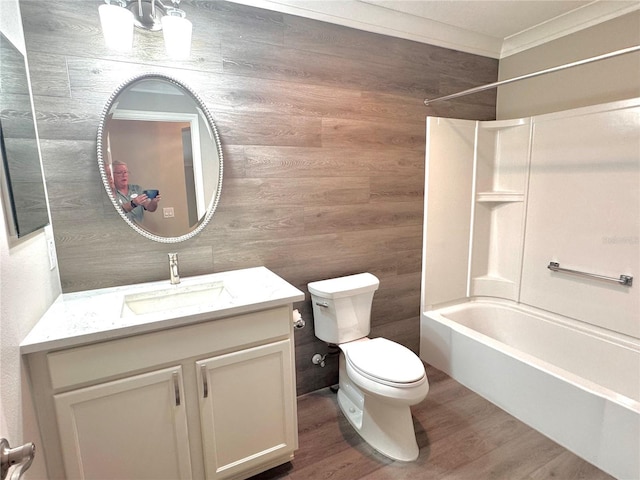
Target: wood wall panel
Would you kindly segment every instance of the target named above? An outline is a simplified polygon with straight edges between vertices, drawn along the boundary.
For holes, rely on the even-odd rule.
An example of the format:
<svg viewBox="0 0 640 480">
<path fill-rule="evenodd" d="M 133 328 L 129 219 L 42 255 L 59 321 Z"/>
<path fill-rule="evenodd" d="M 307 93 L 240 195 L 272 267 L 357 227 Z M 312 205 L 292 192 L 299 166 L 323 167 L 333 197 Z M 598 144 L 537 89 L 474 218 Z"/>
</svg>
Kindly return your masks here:
<svg viewBox="0 0 640 480">
<path fill-rule="evenodd" d="M 298 206 L 307 204 L 316 205 L 335 205 L 359 203 L 368 203 L 370 198 L 370 178 L 364 177 L 320 178 L 299 178 L 292 182 L 289 178 L 245 178 L 241 179 L 229 178 L 224 180 L 225 196 L 219 206 L 220 210 L 231 205 L 238 206 L 251 206 L 286 205 Z"/>
<path fill-rule="evenodd" d="M 315 179 L 326 178 L 329 182 L 336 177 L 346 178 L 364 176 L 369 177 L 372 166 L 378 160 L 383 159 L 380 152 L 365 150 L 361 148 L 324 148 L 258 147 L 245 147 L 246 174 L 250 177 L 274 177 L 294 179 Z"/>
<path fill-rule="evenodd" d="M 412 64 L 404 64 L 402 75 L 398 75 L 397 66 L 384 63 L 374 63 L 366 62 L 355 57 L 349 58 L 312 52 L 286 47 L 276 49 L 266 44 L 258 44 L 241 41 L 230 44 L 224 44 L 222 52 L 223 58 L 223 72 L 230 74 L 252 76 L 298 83 L 355 88 L 410 94 L 424 94 L 426 85 L 436 83 L 438 74 L 429 69 L 421 68 Z"/>
<path fill-rule="evenodd" d="M 348 231 L 359 230 L 370 230 L 374 228 L 381 228 L 398 227 L 410 225 L 422 225 L 423 202 L 401 202 L 375 203 L 333 206 L 312 206 L 304 208 L 305 217 L 305 234 L 318 234 L 328 230 Z"/>
<path fill-rule="evenodd" d="M 217 112 L 215 116 L 215 122 L 221 137 L 231 144 L 242 145 L 263 145 L 321 147 L 321 120 L 317 118 L 311 118 L 302 116 L 282 115 L 274 113 L 255 113 Z"/>
<path fill-rule="evenodd" d="M 424 177 L 413 175 L 414 176 L 404 175 L 387 176 L 381 175 L 373 175 L 370 180 L 371 184 L 371 194 L 370 199 L 371 203 L 380 202 L 407 201 L 417 200 L 421 202 L 424 197 Z"/>
<path fill-rule="evenodd" d="M 423 149 L 425 140 L 425 128 L 423 123 L 397 122 L 392 123 L 379 121 L 379 122 L 325 118 L 322 122 L 322 143 L 323 147 L 344 148 L 357 146 L 361 148 L 382 148 L 399 147 Z"/>
<path fill-rule="evenodd" d="M 402 69 L 426 67 L 432 70 L 436 76 L 449 75 L 471 79 L 477 78 L 482 82 L 492 82 L 494 78 L 495 61 L 489 58 L 477 56 L 425 44 L 334 25 L 294 16 L 285 16 L 284 21 L 287 27 L 285 31 L 285 45 L 302 50 L 350 59 L 357 59 L 372 64 L 395 66 Z M 432 85 L 421 82 L 421 88 L 428 92 Z M 423 76 L 429 73 L 423 70 Z"/>
<path fill-rule="evenodd" d="M 194 25 L 191 59 L 173 62 L 165 57 L 161 35 L 136 31 L 133 52 L 123 55 L 105 49 L 95 0 L 20 0 L 28 56 L 63 291 L 68 292 L 168 278 L 167 252 L 179 252 L 181 276 L 265 265 L 305 292 L 310 281 L 368 271 L 380 277 L 381 285 L 374 299 L 372 335 L 384 335 L 417 350 L 424 190 L 425 116 L 432 115 L 486 120 L 495 119 L 495 93 L 485 93 L 460 101 L 425 107 L 422 99 L 497 80 L 497 60 L 222 1 L 186 1 L 181 4 Z M 214 117 L 222 139 L 225 162 L 222 198 L 210 225 L 196 238 L 179 244 L 159 244 L 145 239 L 126 226 L 112 207 L 99 178 L 95 148 L 99 119 L 110 94 L 124 81 L 143 72 L 161 72 L 182 80 L 199 94 Z M 295 333 L 298 392 L 305 393 L 337 382 L 337 357 L 330 357 L 324 369 L 310 364 L 313 352 L 325 353 L 328 347 L 314 337 L 310 297 L 296 305 L 308 322 L 306 328 Z"/>
<path fill-rule="evenodd" d="M 91 182 L 101 184 L 99 176 L 99 170 L 96 158 L 96 147 L 95 140 L 86 140 L 80 141 L 76 140 L 48 139 L 41 137 L 39 141 L 42 155 L 51 159 L 48 167 L 45 171 L 48 183 L 54 181 L 70 183 L 81 182 Z"/>
</svg>

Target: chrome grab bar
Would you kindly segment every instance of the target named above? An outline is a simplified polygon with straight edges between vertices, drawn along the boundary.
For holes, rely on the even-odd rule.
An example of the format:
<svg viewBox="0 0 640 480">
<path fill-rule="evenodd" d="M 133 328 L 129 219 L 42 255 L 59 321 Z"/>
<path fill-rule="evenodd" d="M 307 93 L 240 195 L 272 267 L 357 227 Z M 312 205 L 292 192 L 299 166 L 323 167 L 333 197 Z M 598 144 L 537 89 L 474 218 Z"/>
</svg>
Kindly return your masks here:
<svg viewBox="0 0 640 480">
<path fill-rule="evenodd" d="M 550 262 L 547 268 L 553 271 L 558 272 L 567 273 L 594 278 L 606 281 L 617 283 L 621 285 L 628 286 L 632 286 L 633 280 L 633 276 L 626 275 L 622 275 L 618 278 L 610 277 L 597 274 L 590 273 L 564 268 L 562 268 L 558 262 Z"/>
</svg>

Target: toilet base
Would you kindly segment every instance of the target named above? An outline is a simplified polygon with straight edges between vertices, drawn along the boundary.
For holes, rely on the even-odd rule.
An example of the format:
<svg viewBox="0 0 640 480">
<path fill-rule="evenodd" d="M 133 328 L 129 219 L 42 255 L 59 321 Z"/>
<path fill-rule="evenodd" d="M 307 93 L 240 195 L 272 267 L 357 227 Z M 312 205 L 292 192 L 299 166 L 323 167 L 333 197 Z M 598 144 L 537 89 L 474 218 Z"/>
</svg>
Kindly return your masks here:
<svg viewBox="0 0 640 480">
<path fill-rule="evenodd" d="M 394 460 L 410 462 L 416 460 L 419 454 L 411 413 L 409 407 L 393 408 L 394 412 L 389 411 L 390 405 L 377 402 L 371 402 L 367 399 L 367 408 L 363 411 L 358 409 L 350 399 L 339 390 L 338 395 L 338 402 L 341 410 L 350 423 L 359 434 L 369 445 L 382 454 Z M 381 422 L 386 416 L 389 420 Z M 378 407 L 382 407 L 382 413 Z"/>
<path fill-rule="evenodd" d="M 417 460 L 419 453 L 411 412 L 409 405 L 401 403 L 397 405 L 377 398 L 372 395 L 366 394 L 360 389 L 346 376 L 346 372 L 341 364 L 340 379 L 340 388 L 337 396 L 340 409 L 353 427 L 368 444 L 382 454 L 392 459 L 407 462 Z"/>
</svg>

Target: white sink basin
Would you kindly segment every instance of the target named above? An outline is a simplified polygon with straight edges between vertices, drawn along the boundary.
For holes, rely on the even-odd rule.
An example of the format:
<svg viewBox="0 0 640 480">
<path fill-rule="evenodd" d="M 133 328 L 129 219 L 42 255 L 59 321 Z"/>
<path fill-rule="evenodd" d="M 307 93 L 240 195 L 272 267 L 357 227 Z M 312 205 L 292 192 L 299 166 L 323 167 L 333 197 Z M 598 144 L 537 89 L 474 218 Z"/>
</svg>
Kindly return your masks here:
<svg viewBox="0 0 640 480">
<path fill-rule="evenodd" d="M 225 286 L 223 281 L 194 285 L 178 285 L 165 289 L 135 294 L 125 295 L 121 317 L 140 315 L 190 307 L 213 308 L 230 303 L 232 298 Z"/>
</svg>

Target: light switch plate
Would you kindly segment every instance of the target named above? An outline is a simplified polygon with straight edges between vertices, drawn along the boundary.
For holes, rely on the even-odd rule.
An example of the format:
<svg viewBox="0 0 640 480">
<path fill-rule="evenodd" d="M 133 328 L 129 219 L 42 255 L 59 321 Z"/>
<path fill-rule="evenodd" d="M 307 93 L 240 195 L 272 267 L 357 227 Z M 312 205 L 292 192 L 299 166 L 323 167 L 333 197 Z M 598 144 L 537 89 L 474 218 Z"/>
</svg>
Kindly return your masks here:
<svg viewBox="0 0 640 480">
<path fill-rule="evenodd" d="M 47 239 L 47 245 L 50 264 L 50 270 L 54 270 L 55 269 L 57 264 L 55 247 L 53 239 Z"/>
</svg>

